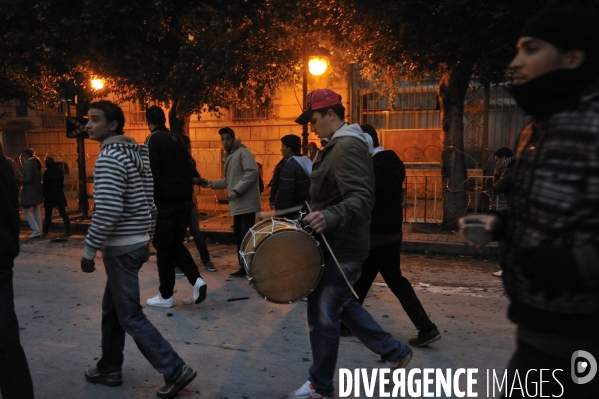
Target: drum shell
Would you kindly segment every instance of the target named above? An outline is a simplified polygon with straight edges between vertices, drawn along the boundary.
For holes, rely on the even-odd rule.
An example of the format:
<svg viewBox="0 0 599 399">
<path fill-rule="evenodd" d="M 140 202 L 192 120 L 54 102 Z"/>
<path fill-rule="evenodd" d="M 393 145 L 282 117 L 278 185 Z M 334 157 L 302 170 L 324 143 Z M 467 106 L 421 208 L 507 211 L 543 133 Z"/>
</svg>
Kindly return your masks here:
<svg viewBox="0 0 599 399">
<path fill-rule="evenodd" d="M 252 286 L 259 295 L 266 300 L 274 303 L 285 304 L 297 302 L 305 297 L 314 290 L 320 280 L 324 265 L 324 257 L 318 242 L 309 234 L 296 225 L 283 219 L 271 218 L 260 222 L 253 226 L 243 239 L 240 253 L 244 259 L 245 268 Z"/>
</svg>

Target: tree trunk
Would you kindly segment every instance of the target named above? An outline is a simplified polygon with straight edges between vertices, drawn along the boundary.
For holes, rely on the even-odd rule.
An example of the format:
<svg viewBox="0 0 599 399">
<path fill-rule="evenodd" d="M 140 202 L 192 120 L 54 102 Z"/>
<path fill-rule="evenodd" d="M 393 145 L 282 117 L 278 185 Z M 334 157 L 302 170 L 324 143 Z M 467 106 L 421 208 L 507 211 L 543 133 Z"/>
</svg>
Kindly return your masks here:
<svg viewBox="0 0 599 399">
<path fill-rule="evenodd" d="M 472 64 L 459 64 L 444 73 L 439 83 L 438 97 L 441 109 L 442 126 L 444 134 L 444 148 L 442 154 L 441 172 L 443 183 L 444 210 L 442 230 L 457 230 L 457 222 L 459 218 L 467 214 L 468 196 L 465 187 L 467 176 L 464 154 L 463 131 L 463 110 L 465 98 L 473 68 Z"/>
<path fill-rule="evenodd" d="M 191 115 L 181 112 L 182 105 L 180 99 L 174 99 L 171 107 L 169 111 L 168 117 L 170 126 L 170 130 L 189 137 L 189 128 Z"/>
</svg>

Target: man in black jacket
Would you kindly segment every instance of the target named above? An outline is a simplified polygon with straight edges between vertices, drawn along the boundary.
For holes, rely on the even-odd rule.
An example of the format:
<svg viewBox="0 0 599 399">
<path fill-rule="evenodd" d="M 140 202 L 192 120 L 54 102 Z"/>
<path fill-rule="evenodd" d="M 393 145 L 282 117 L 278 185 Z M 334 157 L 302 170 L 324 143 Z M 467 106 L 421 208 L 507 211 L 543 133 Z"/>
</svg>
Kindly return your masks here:
<svg viewBox="0 0 599 399">
<path fill-rule="evenodd" d="M 6 160 L 0 142 L 0 392 L 3 399 L 28 399 L 34 397 L 31 377 L 26 357 L 20 342 L 18 321 L 14 308 L 13 277 L 14 258 L 19 254 L 19 239 L 20 221 L 18 203 L 18 190 L 12 165 Z"/>
<path fill-rule="evenodd" d="M 282 165 L 278 178 L 277 190 L 274 200 L 274 207 L 275 211 L 282 211 L 286 209 L 302 207 L 309 196 L 310 180 L 310 174 L 312 170 L 312 161 L 307 157 L 301 155 L 301 141 L 299 137 L 295 135 L 287 135 L 281 138 L 282 145 L 281 151 L 285 161 Z M 276 214 L 278 216 L 296 220 L 299 216 L 299 209 L 285 214 Z"/>
<path fill-rule="evenodd" d="M 359 302 L 363 303 L 370 288 L 379 271 L 388 286 L 397 298 L 412 322 L 418 331 L 418 336 L 409 340 L 410 345 L 418 347 L 425 346 L 440 339 L 441 335 L 435 324 L 431 321 L 418 298 L 410 282 L 402 275 L 400 265 L 400 253 L 402 241 L 402 230 L 403 216 L 402 212 L 403 196 L 402 188 L 406 173 L 404 164 L 393 150 L 384 150 L 379 144 L 378 135 L 374 127 L 368 124 L 362 124 L 361 129 L 372 138 L 374 150 L 373 161 L 375 180 L 375 203 L 372 213 L 369 256 L 362 265 L 362 272 L 355 286 L 355 290 L 359 297 Z M 343 333 L 348 334 L 347 330 Z"/>
<path fill-rule="evenodd" d="M 549 3 L 529 19 L 520 34 L 516 54 L 510 65 L 513 72 L 513 83 L 509 89 L 519 107 L 532 117 L 531 123 L 524 128 L 518 139 L 512 192 L 507 208 L 490 215 L 469 216 L 460 220 L 460 233 L 469 245 L 476 248 L 493 239 L 505 239 L 507 243 L 506 262 L 503 279 L 509 300 L 508 317 L 516 326 L 517 347 L 507 367 L 506 385 L 513 387 L 505 393 L 505 397 L 533 397 L 540 388 L 543 397 L 581 398 L 596 398 L 599 390 L 597 322 L 599 314 L 599 83 L 597 76 L 599 69 L 599 24 L 599 6 L 596 0 L 557 0 Z"/>
<path fill-rule="evenodd" d="M 192 204 L 192 178 L 190 170 L 190 156 L 180 135 L 170 131 L 165 127 L 166 119 L 163 110 L 156 106 L 150 106 L 146 112 L 146 120 L 151 133 L 146 139 L 146 144 L 149 148 L 149 155 L 154 184 L 154 199 L 158 212 L 156 228 L 152 243 L 157 253 L 157 261 L 160 283 L 159 294 L 145 301 L 149 306 L 168 307 L 174 307 L 173 293 L 175 284 L 175 265 L 179 266 L 192 286 L 193 299 L 196 304 L 202 302 L 206 296 L 207 285 L 201 277 L 197 266 L 188 250 L 183 243 L 189 221 Z"/>
</svg>

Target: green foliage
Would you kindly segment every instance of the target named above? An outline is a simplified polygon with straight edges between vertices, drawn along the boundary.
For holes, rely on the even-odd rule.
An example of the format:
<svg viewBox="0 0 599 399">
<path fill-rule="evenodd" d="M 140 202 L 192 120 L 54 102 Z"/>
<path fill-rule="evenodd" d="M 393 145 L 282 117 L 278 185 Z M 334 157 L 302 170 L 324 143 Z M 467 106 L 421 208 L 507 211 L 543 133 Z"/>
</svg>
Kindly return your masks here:
<svg viewBox="0 0 599 399">
<path fill-rule="evenodd" d="M 133 0 L 125 2 L 110 0 L 100 2 L 89 0 L 68 3 L 60 0 L 23 0 L 4 19 L 16 22 L 3 32 L 10 40 L 5 53 L 15 66 L 11 70 L 23 79 L 38 81 L 45 75 L 54 79 L 54 83 L 26 94 L 37 97 L 43 91 L 46 96 L 57 96 L 56 81 L 72 78 L 75 70 L 107 78 L 109 88 L 124 100 L 157 100 L 177 105 L 178 114 L 184 116 L 201 111 L 217 112 L 219 106 L 247 107 L 265 105 L 282 82 L 292 82 L 305 50 L 306 42 L 315 36 L 311 33 L 299 34 L 297 29 L 303 25 L 288 24 L 299 14 L 300 5 L 277 0 L 183 1 L 172 0 L 154 1 Z M 46 66 L 46 70 L 21 68 L 14 56 L 16 49 L 22 49 L 25 56 L 37 66 Z M 26 84 L 22 84 L 5 95 L 10 96 L 25 90 Z M 51 56 L 37 59 L 30 46 Z M 0 0 L 2 10 L 12 0 Z M 23 15 L 27 16 L 18 27 L 16 21 Z"/>
</svg>

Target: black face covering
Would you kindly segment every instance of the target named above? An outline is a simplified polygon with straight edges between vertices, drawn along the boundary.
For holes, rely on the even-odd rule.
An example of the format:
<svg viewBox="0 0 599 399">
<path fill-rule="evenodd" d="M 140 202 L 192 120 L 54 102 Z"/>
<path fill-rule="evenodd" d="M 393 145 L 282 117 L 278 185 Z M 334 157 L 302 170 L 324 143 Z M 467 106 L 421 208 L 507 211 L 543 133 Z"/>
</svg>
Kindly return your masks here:
<svg viewBox="0 0 599 399">
<path fill-rule="evenodd" d="M 543 120 L 558 112 L 569 108 L 575 105 L 582 93 L 592 85 L 593 81 L 593 76 L 583 72 L 579 69 L 572 70 L 568 69 L 560 69 L 539 76 L 521 85 L 510 85 L 507 89 L 511 94 L 521 108 L 527 113 L 531 115 L 537 120 Z"/>
</svg>

